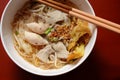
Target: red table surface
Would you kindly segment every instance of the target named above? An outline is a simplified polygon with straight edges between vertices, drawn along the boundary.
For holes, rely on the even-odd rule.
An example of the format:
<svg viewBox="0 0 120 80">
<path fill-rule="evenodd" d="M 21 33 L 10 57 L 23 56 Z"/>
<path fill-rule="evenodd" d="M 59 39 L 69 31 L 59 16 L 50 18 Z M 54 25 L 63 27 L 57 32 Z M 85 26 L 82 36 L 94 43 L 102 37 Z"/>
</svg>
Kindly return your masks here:
<svg viewBox="0 0 120 80">
<path fill-rule="evenodd" d="M 96 43 L 93 50 L 92 51 L 90 55 L 84 63 L 76 69 L 66 74 L 54 77 L 48 77 L 38 76 L 27 72 L 22 69 L 15 64 L 8 56 L 5 51 L 1 42 L 0 40 L 0 80 L 49 80 L 47 79 L 54 80 L 58 79 L 63 80 L 63 79 L 70 80 L 74 80 L 72 79 L 79 80 L 116 80 L 120 80 L 120 34 L 115 33 L 102 28 L 98 27 L 98 35 Z M 120 0 L 89 0 L 93 7 L 95 11 L 96 15 L 106 19 L 110 20 L 119 24 L 120 24 Z M 0 0 L 0 17 L 2 14 L 3 10 L 5 6 L 9 0 Z"/>
</svg>

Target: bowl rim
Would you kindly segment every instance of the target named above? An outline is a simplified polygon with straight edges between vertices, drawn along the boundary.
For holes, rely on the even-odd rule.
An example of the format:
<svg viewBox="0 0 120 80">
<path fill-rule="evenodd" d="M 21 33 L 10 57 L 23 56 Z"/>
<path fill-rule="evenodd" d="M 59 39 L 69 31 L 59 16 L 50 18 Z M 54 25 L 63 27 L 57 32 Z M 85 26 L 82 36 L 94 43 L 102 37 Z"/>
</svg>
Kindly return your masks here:
<svg viewBox="0 0 120 80">
<path fill-rule="evenodd" d="M 81 64 L 85 61 L 90 54 L 95 44 L 97 36 L 97 27 L 95 30 L 95 35 L 94 44 L 93 42 L 92 47 L 89 51 L 89 53 L 85 59 L 79 64 L 66 71 L 55 74 L 45 74 L 47 75 L 38 73 L 28 70 L 30 69 L 27 69 L 23 66 L 18 63 L 9 53 L 9 52 L 6 47 L 2 37 L 3 37 L 2 32 L 2 25 L 5 13 L 8 7 L 13 0 L 9 0 L 9 1 L 6 6 L 2 14 L 1 21 L 0 33 L 3 46 L 4 47 L 7 54 L 12 60 L 15 64 L 24 70 L 33 74 L 41 76 L 56 76 L 64 74 L 69 72 L 75 69 Z M 88 0 L 85 0 L 88 6 L 89 6 L 92 13 L 92 15 L 96 16 L 95 15 L 95 13 L 93 8 Z"/>
</svg>

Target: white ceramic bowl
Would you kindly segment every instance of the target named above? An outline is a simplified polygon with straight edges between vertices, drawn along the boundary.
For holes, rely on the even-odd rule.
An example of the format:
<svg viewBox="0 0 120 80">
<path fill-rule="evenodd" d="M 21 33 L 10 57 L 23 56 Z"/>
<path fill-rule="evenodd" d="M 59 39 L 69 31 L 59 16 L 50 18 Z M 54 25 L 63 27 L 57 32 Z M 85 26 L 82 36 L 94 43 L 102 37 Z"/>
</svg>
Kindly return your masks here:
<svg viewBox="0 0 120 80">
<path fill-rule="evenodd" d="M 54 76 L 63 74 L 68 72 L 74 69 L 83 63 L 91 52 L 95 43 L 97 34 L 97 29 L 94 25 L 90 24 L 89 25 L 92 32 L 92 36 L 89 43 L 88 44 L 85 49 L 85 53 L 83 57 L 74 65 L 67 65 L 62 68 L 55 70 L 57 69 L 53 70 L 43 70 L 34 66 L 23 59 L 18 53 L 15 49 L 13 44 L 12 33 L 12 28 L 11 23 L 13 20 L 14 16 L 16 13 L 18 9 L 20 9 L 27 0 L 10 0 L 5 9 L 2 16 L 1 23 L 2 24 L 1 37 L 3 45 L 7 53 L 12 60 L 14 62 L 20 67 L 25 70 L 31 73 L 43 76 Z M 93 9 L 88 1 L 89 0 L 70 0 L 72 1 L 82 10 L 94 15 L 95 15 Z"/>
</svg>

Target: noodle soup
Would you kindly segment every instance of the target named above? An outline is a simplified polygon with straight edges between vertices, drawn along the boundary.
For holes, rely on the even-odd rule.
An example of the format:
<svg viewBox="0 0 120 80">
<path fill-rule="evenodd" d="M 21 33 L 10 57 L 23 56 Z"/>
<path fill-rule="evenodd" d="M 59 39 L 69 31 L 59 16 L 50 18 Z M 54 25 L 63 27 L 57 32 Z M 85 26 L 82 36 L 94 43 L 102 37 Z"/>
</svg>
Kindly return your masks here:
<svg viewBox="0 0 120 80">
<path fill-rule="evenodd" d="M 28 1 L 16 14 L 14 18 L 14 20 L 12 24 L 13 28 L 13 36 L 14 44 L 15 48 L 18 52 L 24 59 L 32 64 L 37 67 L 39 67 L 42 69 L 58 69 L 68 64 L 73 64 L 79 59 L 84 56 L 84 53 L 85 47 L 88 43 L 91 37 L 91 33 L 89 28 L 88 26 L 88 22 L 85 21 L 69 15 L 53 8 L 37 2 L 33 1 Z M 65 1 L 68 1 L 63 3 L 70 5 L 72 4 L 75 7 L 72 3 L 67 0 Z"/>
</svg>

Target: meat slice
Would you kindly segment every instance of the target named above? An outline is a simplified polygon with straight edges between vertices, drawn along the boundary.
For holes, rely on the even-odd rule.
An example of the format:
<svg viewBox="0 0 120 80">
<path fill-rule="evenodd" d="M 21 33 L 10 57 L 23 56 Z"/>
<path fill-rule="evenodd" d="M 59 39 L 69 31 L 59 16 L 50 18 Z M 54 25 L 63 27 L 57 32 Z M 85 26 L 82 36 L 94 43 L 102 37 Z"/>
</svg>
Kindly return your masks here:
<svg viewBox="0 0 120 80">
<path fill-rule="evenodd" d="M 34 45 L 47 45 L 48 43 L 48 41 L 39 35 L 38 34 L 26 31 L 25 32 L 24 36 L 25 34 L 25 40 L 31 44 Z"/>
<path fill-rule="evenodd" d="M 39 51 L 36 55 L 40 60 L 46 63 L 50 63 L 50 59 L 49 59 L 51 54 L 55 52 L 54 51 L 51 47 L 51 45 L 47 45 L 47 46 Z M 54 56 L 54 55 L 53 54 L 53 56 Z"/>
<path fill-rule="evenodd" d="M 66 48 L 64 44 L 61 42 L 56 43 L 58 44 L 52 44 L 52 46 L 56 53 L 58 58 L 62 58 L 66 59 L 67 58 L 69 53 Z"/>
</svg>

